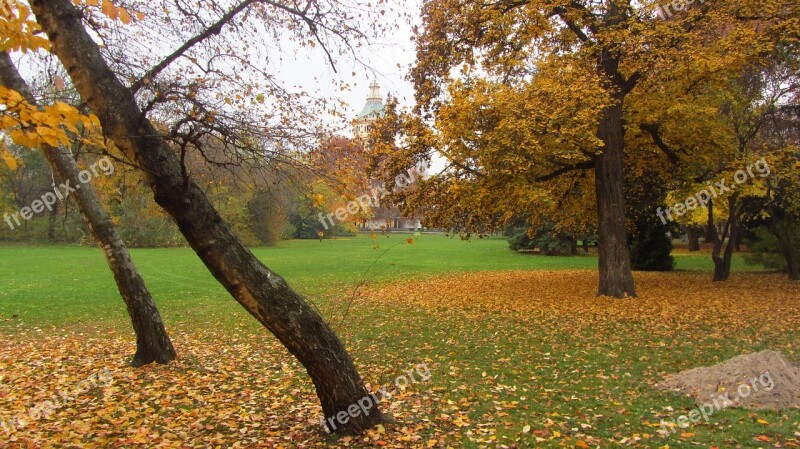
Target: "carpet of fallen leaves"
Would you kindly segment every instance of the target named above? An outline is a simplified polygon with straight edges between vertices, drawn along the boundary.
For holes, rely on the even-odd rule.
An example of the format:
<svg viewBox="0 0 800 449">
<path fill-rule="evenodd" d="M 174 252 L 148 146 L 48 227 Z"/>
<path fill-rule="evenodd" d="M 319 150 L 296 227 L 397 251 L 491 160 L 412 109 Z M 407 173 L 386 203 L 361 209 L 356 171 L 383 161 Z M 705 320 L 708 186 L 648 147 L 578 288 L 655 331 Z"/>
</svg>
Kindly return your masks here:
<svg viewBox="0 0 800 449">
<path fill-rule="evenodd" d="M 333 439 L 322 432 L 319 422 L 321 412 L 306 374 L 273 337 L 250 326 L 222 330 L 208 323 L 170 328 L 180 360 L 174 364 L 133 369 L 124 365 L 135 349 L 130 335 L 113 330 L 78 333 L 67 330 L 6 326 L 0 351 L 0 420 L 8 421 L 62 391 L 74 391 L 81 380 L 107 368 L 114 383 L 94 387 L 61 404 L 50 416 L 34 419 L 9 434 L 0 427 L 0 447 L 25 448 L 172 447 L 300 447 L 581 447 L 800 447 L 800 412 L 772 414 L 732 411 L 680 434 L 663 435 L 659 428 L 660 419 L 673 419 L 692 407 L 689 399 L 678 398 L 651 388 L 666 374 L 701 365 L 710 365 L 740 353 L 770 348 L 799 360 L 800 286 L 774 274 L 736 274 L 728 283 L 710 284 L 707 274 L 669 273 L 637 273 L 638 300 L 595 298 L 597 273 L 587 271 L 458 273 L 366 289 L 352 302 L 350 295 L 340 301 L 343 318 L 329 317 L 353 354 L 370 389 L 385 385 L 397 393 L 382 405 L 397 421 L 356 438 Z M 422 361 L 431 369 L 432 378 L 398 390 L 393 380 Z"/>
</svg>

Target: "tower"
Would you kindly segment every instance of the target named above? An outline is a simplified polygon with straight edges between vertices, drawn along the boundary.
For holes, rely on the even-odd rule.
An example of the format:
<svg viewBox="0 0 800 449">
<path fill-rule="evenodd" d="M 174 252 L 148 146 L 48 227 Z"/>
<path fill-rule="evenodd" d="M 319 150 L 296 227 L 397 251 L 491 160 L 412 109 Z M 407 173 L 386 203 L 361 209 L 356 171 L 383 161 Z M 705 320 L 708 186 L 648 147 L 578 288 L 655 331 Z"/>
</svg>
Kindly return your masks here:
<svg viewBox="0 0 800 449">
<path fill-rule="evenodd" d="M 353 123 L 353 133 L 355 137 L 364 138 L 368 136 L 370 130 L 370 126 L 379 118 L 383 116 L 385 112 L 385 108 L 380 93 L 380 86 L 376 80 L 373 80 L 369 87 L 369 93 L 366 99 L 366 103 L 361 112 Z"/>
</svg>

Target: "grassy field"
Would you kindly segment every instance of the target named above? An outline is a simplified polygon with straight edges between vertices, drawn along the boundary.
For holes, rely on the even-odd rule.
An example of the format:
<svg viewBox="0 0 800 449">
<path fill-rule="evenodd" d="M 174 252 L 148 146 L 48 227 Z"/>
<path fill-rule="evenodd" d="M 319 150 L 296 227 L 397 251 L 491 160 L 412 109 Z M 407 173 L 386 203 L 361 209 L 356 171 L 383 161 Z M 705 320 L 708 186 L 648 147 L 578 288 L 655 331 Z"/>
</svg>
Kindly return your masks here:
<svg viewBox="0 0 800 449">
<path fill-rule="evenodd" d="M 800 411 L 766 412 L 728 409 L 688 429 L 669 435 L 659 434 L 660 419 L 674 419 L 695 407 L 691 400 L 652 388 L 666 374 L 721 361 L 738 354 L 770 348 L 797 359 L 800 353 L 800 288 L 777 274 L 759 272 L 735 259 L 733 279 L 726 284 L 711 284 L 709 255 L 676 251 L 676 273 L 636 273 L 639 300 L 623 301 L 595 298 L 597 257 L 545 257 L 511 253 L 503 239 L 464 241 L 426 234 L 411 244 L 402 244 L 408 236 L 381 237 L 378 249 L 369 238 L 327 241 L 290 241 L 276 248 L 258 248 L 253 252 L 314 302 L 347 345 L 370 387 L 393 386 L 402 372 L 426 362 L 432 378 L 398 390 L 383 405 L 398 421 L 358 438 L 332 439 L 318 430 L 319 407 L 303 369 L 220 288 L 189 249 L 134 250 L 133 254 L 159 305 L 181 359 L 167 367 L 126 368 L 122 362 L 133 353 L 133 342 L 123 307 L 99 249 L 64 247 L 0 247 L 0 331 L 7 343 L 0 353 L 0 419 L 8 419 L 21 408 L 106 366 L 112 371 L 115 385 L 78 398 L 75 405 L 16 432 L 7 442 L 8 447 L 374 447 L 501 448 L 526 447 L 755 448 L 800 446 Z"/>
<path fill-rule="evenodd" d="M 570 257 L 548 257 L 510 252 L 504 238 L 494 238 L 463 241 L 438 235 L 422 235 L 411 246 L 405 242 L 409 235 L 393 235 L 379 238 L 379 247 L 368 237 L 322 241 L 310 240 L 287 241 L 276 247 L 253 249 L 256 255 L 311 300 L 324 307 L 329 299 L 349 296 L 361 282 L 372 285 L 420 279 L 437 274 L 482 271 L 596 269 L 596 256 Z M 0 319 L 15 316 L 24 323 L 37 326 L 48 325 L 59 327 L 87 322 L 92 325 L 128 326 L 115 285 L 100 249 L 80 247 L 16 247 L 0 247 Z M 212 324 L 242 319 L 244 314 L 230 314 L 231 299 L 189 248 L 131 250 L 133 257 L 168 322 L 206 321 L 205 316 L 213 316 Z M 675 253 L 678 271 L 711 271 L 712 263 L 707 253 L 690 253 L 679 250 Z M 753 271 L 736 256 L 733 271 Z"/>
</svg>

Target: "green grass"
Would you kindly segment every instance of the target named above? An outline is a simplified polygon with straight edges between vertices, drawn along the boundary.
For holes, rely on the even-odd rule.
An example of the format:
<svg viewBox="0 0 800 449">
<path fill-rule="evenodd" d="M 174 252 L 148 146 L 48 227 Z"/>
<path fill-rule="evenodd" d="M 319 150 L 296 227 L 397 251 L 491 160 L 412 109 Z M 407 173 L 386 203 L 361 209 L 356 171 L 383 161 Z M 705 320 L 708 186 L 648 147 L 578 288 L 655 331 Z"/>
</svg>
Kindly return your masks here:
<svg viewBox="0 0 800 449">
<path fill-rule="evenodd" d="M 594 256 L 570 257 L 551 257 L 516 253 L 509 250 L 505 239 L 493 238 L 464 241 L 439 235 L 423 235 L 412 245 L 404 243 L 410 235 L 379 236 L 379 247 L 368 237 L 362 235 L 352 239 L 287 241 L 276 247 L 256 248 L 252 251 L 264 262 L 310 299 L 324 308 L 328 298 L 348 297 L 363 280 L 371 285 L 412 280 L 443 273 L 489 270 L 541 270 L 596 269 L 598 259 Z M 73 324 L 126 326 L 124 310 L 101 250 L 95 248 L 73 247 L 36 247 L 13 246 L 0 248 L 0 318 L 14 316 L 32 326 L 63 326 Z M 191 322 L 209 316 L 224 323 L 241 320 L 244 315 L 225 291 L 208 272 L 195 254 L 188 248 L 132 250 L 132 255 L 168 322 Z M 711 270 L 712 264 L 707 254 L 700 255 L 677 253 L 677 270 Z M 734 261 L 733 271 L 749 270 L 738 257 Z"/>
<path fill-rule="evenodd" d="M 548 257 L 510 252 L 503 238 L 467 241 L 426 234 L 411 244 L 404 244 L 407 234 L 379 238 L 379 248 L 367 237 L 319 241 L 288 241 L 275 248 L 255 248 L 253 252 L 317 305 L 349 347 L 363 372 L 373 381 L 389 382 L 396 373 L 426 357 L 440 367 L 426 388 L 447 399 L 434 404 L 436 416 L 406 416 L 413 422 L 464 409 L 472 423 L 498 421 L 496 443 L 519 441 L 520 447 L 555 447 L 557 443 L 535 442 L 533 433 L 521 433 L 526 424 L 539 431 L 548 430 L 548 422 L 558 423 L 550 430 L 593 426 L 586 433 L 605 440 L 657 432 L 642 422 L 656 422 L 665 405 L 675 407 L 674 418 L 694 407 L 689 400 L 653 390 L 647 383 L 669 370 L 715 361 L 766 345 L 790 349 L 798 334 L 770 336 L 743 333 L 724 335 L 697 328 L 685 336 L 659 334 L 637 322 L 622 322 L 603 327 L 575 327 L 542 319 L 511 318 L 488 310 L 479 325 L 450 310 L 425 310 L 409 305 L 355 304 L 347 320 L 341 320 L 348 299 L 362 280 L 372 285 L 420 281 L 434 275 L 475 271 L 596 269 L 597 257 Z M 0 246 L 0 329 L 43 328 L 42 336 L 63 332 L 83 332 L 94 336 L 112 328 L 130 334 L 130 325 L 101 251 L 96 248 Z M 263 329 L 221 288 L 190 249 L 146 249 L 131 251 L 170 329 L 207 329 L 263 335 Z M 697 437 L 684 441 L 680 436 L 641 442 L 637 447 L 695 447 L 697 441 L 726 448 L 732 440 L 746 443 L 737 447 L 763 447 L 752 443 L 752 436 L 764 430 L 788 435 L 799 430 L 796 412 L 759 414 L 773 424 L 769 428 L 756 423 L 751 412 L 730 409 L 714 419 L 714 424 L 696 426 Z M 710 272 L 712 264 L 708 255 L 676 251 L 677 270 Z M 458 434 L 447 437 L 459 447 L 500 447 Z M 756 271 L 735 257 L 733 271 Z M 440 437 L 427 426 L 420 431 L 424 439 Z"/>
</svg>

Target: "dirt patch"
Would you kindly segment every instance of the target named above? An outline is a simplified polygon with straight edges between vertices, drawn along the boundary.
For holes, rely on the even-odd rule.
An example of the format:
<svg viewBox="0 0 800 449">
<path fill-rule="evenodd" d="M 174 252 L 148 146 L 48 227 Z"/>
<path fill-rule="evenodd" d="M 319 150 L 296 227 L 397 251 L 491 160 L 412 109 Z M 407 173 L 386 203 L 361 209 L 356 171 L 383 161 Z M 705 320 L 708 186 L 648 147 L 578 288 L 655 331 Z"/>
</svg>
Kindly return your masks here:
<svg viewBox="0 0 800 449">
<path fill-rule="evenodd" d="M 757 353 L 741 355 L 720 364 L 709 367 L 701 367 L 668 376 L 657 388 L 676 392 L 693 397 L 697 405 L 710 404 L 718 404 L 718 408 L 732 407 L 777 410 L 796 407 L 800 407 L 800 366 L 791 362 L 782 353 L 767 350 Z"/>
</svg>

